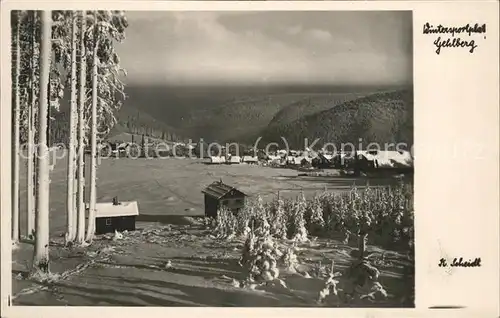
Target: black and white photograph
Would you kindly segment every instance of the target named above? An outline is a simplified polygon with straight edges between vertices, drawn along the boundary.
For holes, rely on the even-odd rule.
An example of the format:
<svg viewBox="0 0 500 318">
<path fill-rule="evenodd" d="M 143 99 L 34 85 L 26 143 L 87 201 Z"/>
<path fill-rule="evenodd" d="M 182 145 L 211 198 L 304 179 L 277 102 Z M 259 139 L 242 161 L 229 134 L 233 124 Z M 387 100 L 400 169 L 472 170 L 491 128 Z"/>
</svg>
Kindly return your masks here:
<svg viewBox="0 0 500 318">
<path fill-rule="evenodd" d="M 234 11 L 11 10 L 11 20 L 12 174 L 11 185 L 12 293 L 8 302 L 15 306 L 284 307 L 415 308 L 413 23 L 412 11 L 275 11 Z"/>
</svg>

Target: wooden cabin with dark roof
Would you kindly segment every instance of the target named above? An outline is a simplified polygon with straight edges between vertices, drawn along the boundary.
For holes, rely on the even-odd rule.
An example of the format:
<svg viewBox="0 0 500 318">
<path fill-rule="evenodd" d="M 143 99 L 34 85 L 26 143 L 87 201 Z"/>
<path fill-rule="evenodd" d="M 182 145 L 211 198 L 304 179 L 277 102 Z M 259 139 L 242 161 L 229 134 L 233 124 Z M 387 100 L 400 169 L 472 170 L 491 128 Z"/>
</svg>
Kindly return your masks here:
<svg viewBox="0 0 500 318">
<path fill-rule="evenodd" d="M 202 192 L 205 196 L 204 200 L 205 206 L 205 216 L 210 217 L 217 217 L 217 212 L 223 205 L 233 211 L 234 214 L 236 214 L 244 207 L 245 203 L 246 194 L 236 189 L 236 188 L 223 183 L 222 180 L 214 182 L 205 188 Z"/>
</svg>

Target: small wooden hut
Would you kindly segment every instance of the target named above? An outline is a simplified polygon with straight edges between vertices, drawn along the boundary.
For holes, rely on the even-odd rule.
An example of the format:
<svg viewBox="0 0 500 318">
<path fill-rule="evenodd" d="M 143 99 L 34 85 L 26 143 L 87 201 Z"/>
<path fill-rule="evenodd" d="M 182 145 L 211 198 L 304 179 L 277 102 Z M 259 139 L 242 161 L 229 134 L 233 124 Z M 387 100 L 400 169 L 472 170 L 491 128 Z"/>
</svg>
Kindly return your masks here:
<svg viewBox="0 0 500 318">
<path fill-rule="evenodd" d="M 136 217 L 139 215 L 139 211 L 137 201 L 122 202 L 118 202 L 116 198 L 112 202 L 98 203 L 96 205 L 96 215 L 95 232 L 98 236 L 99 234 L 112 233 L 116 231 L 121 232 L 126 230 L 131 231 L 135 230 Z"/>
<path fill-rule="evenodd" d="M 238 190 L 234 187 L 224 184 L 221 180 L 212 183 L 201 192 L 204 193 L 205 212 L 205 216 L 210 217 L 217 217 L 217 212 L 223 205 L 231 210 L 236 214 L 244 207 L 245 202 L 246 194 Z"/>
</svg>

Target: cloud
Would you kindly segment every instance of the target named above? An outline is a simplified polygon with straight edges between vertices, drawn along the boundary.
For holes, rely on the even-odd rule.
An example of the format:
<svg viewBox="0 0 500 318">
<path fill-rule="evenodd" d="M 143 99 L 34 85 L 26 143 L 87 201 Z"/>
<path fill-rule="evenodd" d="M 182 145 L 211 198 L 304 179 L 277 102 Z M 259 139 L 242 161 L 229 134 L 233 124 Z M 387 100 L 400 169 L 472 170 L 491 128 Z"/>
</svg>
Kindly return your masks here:
<svg viewBox="0 0 500 318">
<path fill-rule="evenodd" d="M 236 33 L 226 28 L 217 21 L 217 15 L 206 13 L 193 14 L 185 13 L 176 13 L 172 15 L 173 27 L 169 36 L 171 41 L 161 53 L 158 58 L 146 58 L 151 62 L 147 63 L 140 57 L 141 53 L 134 54 L 134 61 L 144 61 L 140 63 L 130 63 L 133 70 L 129 70 L 130 76 L 145 74 L 147 70 L 151 71 L 151 67 L 147 67 L 143 64 L 150 64 L 154 59 L 159 62 L 153 67 L 159 73 L 164 73 L 163 80 L 176 83 L 203 83 L 208 81 L 229 82 L 239 82 L 278 81 L 306 72 L 309 66 L 308 61 L 304 58 L 302 50 L 291 48 L 277 41 L 270 40 L 260 32 L 254 32 Z M 155 48 L 155 52 L 150 51 L 145 55 L 154 55 L 159 53 Z"/>
<path fill-rule="evenodd" d="M 302 26 L 300 25 L 296 25 L 292 26 L 285 28 L 285 32 L 289 34 L 290 35 L 299 35 L 303 30 Z"/>
<path fill-rule="evenodd" d="M 314 39 L 323 42 L 328 42 L 332 40 L 332 36 L 328 31 L 317 29 L 311 29 L 306 32 L 306 35 L 309 36 Z"/>
<path fill-rule="evenodd" d="M 320 29 L 305 29 L 300 25 L 296 25 L 285 28 L 285 33 L 291 36 L 299 37 L 302 39 L 306 39 L 318 41 L 323 42 L 328 42 L 332 40 L 332 36 L 330 32 Z"/>
<path fill-rule="evenodd" d="M 128 82 L 148 83 L 202 84 L 207 83 L 246 84 L 295 82 L 299 83 L 370 83 L 408 81 L 411 76 L 411 57 L 395 43 L 388 41 L 386 46 L 380 45 L 376 47 L 369 42 L 373 34 L 368 36 L 359 31 L 358 39 L 349 36 L 349 31 L 340 31 L 336 28 L 327 29 L 327 25 L 311 25 L 310 21 L 306 28 L 295 16 L 293 21 L 288 22 L 272 18 L 268 12 L 265 20 L 256 13 L 252 16 L 234 15 L 229 22 L 220 17 L 227 17 L 223 12 L 155 12 L 149 19 L 143 12 L 137 17 L 132 11 L 129 15 L 130 24 L 126 40 L 118 49 L 123 65 L 129 72 Z M 245 26 L 238 27 L 238 21 L 247 21 Z"/>
</svg>

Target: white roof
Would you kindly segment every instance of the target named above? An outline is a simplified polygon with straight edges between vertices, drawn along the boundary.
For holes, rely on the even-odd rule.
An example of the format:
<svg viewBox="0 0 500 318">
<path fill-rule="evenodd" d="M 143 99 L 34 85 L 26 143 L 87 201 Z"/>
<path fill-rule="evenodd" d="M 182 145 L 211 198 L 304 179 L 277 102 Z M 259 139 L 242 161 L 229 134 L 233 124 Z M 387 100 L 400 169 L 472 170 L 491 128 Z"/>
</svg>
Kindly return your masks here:
<svg viewBox="0 0 500 318">
<path fill-rule="evenodd" d="M 225 157 L 219 157 L 214 156 L 210 157 L 211 162 L 214 163 L 225 163 L 226 161 Z"/>
<path fill-rule="evenodd" d="M 308 151 L 307 157 L 311 158 L 312 159 L 316 158 L 320 155 L 316 152 L 314 152 L 310 151 L 309 153 Z"/>
<path fill-rule="evenodd" d="M 413 164 L 413 160 L 410 153 L 407 151 L 380 151 L 371 153 L 368 151 L 358 151 L 358 155 L 362 155 L 366 157 L 369 161 L 377 160 L 378 167 L 402 167 L 400 166 L 411 167 Z"/>
<path fill-rule="evenodd" d="M 342 158 L 340 159 L 347 157 L 350 159 L 350 158 L 354 158 L 354 153 L 350 154 L 343 152 L 338 152 L 332 155 L 328 155 L 332 157 L 329 159 L 338 158 Z M 358 153 L 359 155 L 359 152 Z"/>
<path fill-rule="evenodd" d="M 96 217 L 111 217 L 128 216 L 139 215 L 138 205 L 137 201 L 130 201 L 128 202 L 122 202 L 118 205 L 113 205 L 113 202 L 97 203 L 96 206 Z"/>
<path fill-rule="evenodd" d="M 241 162 L 241 158 L 238 156 L 231 156 L 229 162 L 233 163 L 237 163 Z"/>
<path fill-rule="evenodd" d="M 249 156 L 244 156 L 243 159 L 243 161 L 258 161 L 258 158 L 257 157 Z"/>
<path fill-rule="evenodd" d="M 281 160 L 282 157 L 277 155 L 268 155 L 268 159 L 271 160 Z"/>
<path fill-rule="evenodd" d="M 302 160 L 305 159 L 309 162 L 312 160 L 305 157 L 299 156 L 301 157 L 289 156 L 291 157 L 287 157 L 289 158 L 289 162 L 292 162 L 294 164 L 301 164 Z"/>
</svg>

